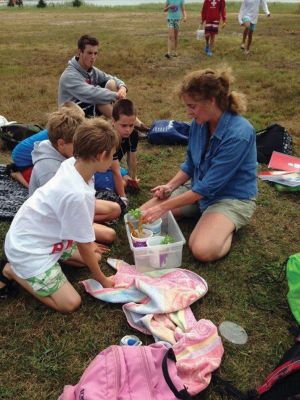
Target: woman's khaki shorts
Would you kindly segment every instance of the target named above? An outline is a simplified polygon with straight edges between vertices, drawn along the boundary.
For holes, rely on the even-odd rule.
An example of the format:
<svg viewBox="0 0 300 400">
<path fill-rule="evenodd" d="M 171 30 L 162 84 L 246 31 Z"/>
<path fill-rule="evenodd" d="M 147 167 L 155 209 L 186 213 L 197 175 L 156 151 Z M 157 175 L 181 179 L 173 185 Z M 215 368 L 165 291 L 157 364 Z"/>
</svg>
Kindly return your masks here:
<svg viewBox="0 0 300 400">
<path fill-rule="evenodd" d="M 236 231 L 246 224 L 248 224 L 256 208 L 256 203 L 255 199 L 246 200 L 230 199 L 222 199 L 213 204 L 206 208 L 202 214 L 198 204 L 196 203 L 182 207 L 181 210 L 182 216 L 186 218 L 200 218 L 201 216 L 211 212 L 215 213 L 219 213 L 224 215 L 232 221 L 235 225 Z M 172 193 L 172 197 L 174 197 L 184 193 L 190 189 L 190 185 L 182 185 Z"/>
</svg>

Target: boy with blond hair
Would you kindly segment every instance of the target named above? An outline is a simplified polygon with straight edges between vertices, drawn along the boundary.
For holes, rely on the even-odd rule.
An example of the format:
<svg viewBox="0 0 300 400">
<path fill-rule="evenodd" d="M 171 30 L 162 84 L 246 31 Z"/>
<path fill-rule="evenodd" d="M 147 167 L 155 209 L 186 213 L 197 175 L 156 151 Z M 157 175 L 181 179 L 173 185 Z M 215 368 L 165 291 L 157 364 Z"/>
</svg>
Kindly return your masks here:
<svg viewBox="0 0 300 400">
<path fill-rule="evenodd" d="M 74 107 L 61 107 L 56 111 L 49 115 L 47 126 L 48 134 L 48 140 L 44 140 L 39 142 L 35 142 L 32 154 L 32 161 L 34 166 L 32 172 L 29 185 L 29 194 L 31 195 L 38 188 L 46 183 L 54 176 L 61 164 L 66 158 L 70 158 L 73 154 L 73 138 L 76 129 L 85 119 L 84 111 L 74 104 Z"/>
<path fill-rule="evenodd" d="M 12 178 L 16 180 L 23 185 L 28 188 L 33 167 L 32 156 L 32 152 L 34 148 L 34 143 L 42 141 L 48 139 L 48 133 L 47 129 L 44 129 L 39 132 L 26 138 L 16 145 L 12 152 L 11 156 L 13 163 L 8 166 L 8 170 Z M 85 116 L 82 114 L 82 110 L 79 106 L 72 102 L 69 101 L 64 103 L 61 107 L 64 107 L 72 109 L 76 112 L 76 109 L 79 114 Z"/>
<path fill-rule="evenodd" d="M 77 129 L 73 140 L 74 156 L 63 162 L 52 179 L 33 193 L 31 197 L 22 205 L 15 217 L 6 236 L 5 243 L 5 252 L 9 262 L 4 267 L 0 284 L 0 290 L 4 289 L 7 281 L 14 280 L 41 302 L 58 311 L 66 313 L 74 311 L 80 306 L 81 298 L 75 289 L 67 279 L 63 273 L 58 262 L 62 257 L 72 261 L 84 263 L 89 269 L 94 279 L 101 283 L 102 287 L 113 287 L 113 282 L 103 274 L 99 265 L 100 253 L 94 241 L 95 237 L 93 222 L 95 207 L 95 194 L 93 176 L 97 171 L 104 172 L 111 166 L 113 157 L 119 142 L 118 136 L 108 123 L 98 118 L 83 121 Z M 79 254 L 75 254 L 74 241 L 77 245 Z"/>
<path fill-rule="evenodd" d="M 29 194 L 31 195 L 40 187 L 50 180 L 56 173 L 62 162 L 73 155 L 73 139 L 76 128 L 82 124 L 85 120 L 85 116 L 83 110 L 73 102 L 73 106 L 63 106 L 49 115 L 47 126 L 49 139 L 34 143 L 34 149 L 32 152 L 32 160 L 34 165 L 31 176 L 29 186 Z M 116 234 L 112 228 L 100 224 L 100 223 L 118 218 L 121 212 L 120 206 L 114 202 L 103 200 L 97 200 L 95 207 L 94 225 L 96 236 L 96 240 L 101 242 L 110 243 L 114 241 Z"/>
</svg>

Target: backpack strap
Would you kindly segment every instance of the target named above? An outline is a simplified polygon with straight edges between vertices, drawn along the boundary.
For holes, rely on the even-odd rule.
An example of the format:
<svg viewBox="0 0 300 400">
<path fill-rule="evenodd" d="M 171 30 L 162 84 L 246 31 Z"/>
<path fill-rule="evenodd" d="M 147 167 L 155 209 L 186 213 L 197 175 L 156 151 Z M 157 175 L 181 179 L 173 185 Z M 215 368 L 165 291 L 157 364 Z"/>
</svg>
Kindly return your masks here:
<svg viewBox="0 0 300 400">
<path fill-rule="evenodd" d="M 181 391 L 178 391 L 173 382 L 170 376 L 168 369 L 168 364 L 167 366 L 168 359 L 174 362 L 176 362 L 176 358 L 174 352 L 172 348 L 170 348 L 166 353 L 163 359 L 162 364 L 162 369 L 165 380 L 169 387 L 172 392 L 177 399 L 186 400 L 190 400 L 194 399 L 189 394 L 185 386 Z"/>
<path fill-rule="evenodd" d="M 269 374 L 265 380 L 264 384 L 260 386 L 257 390 L 260 396 L 261 395 L 267 391 L 278 381 L 286 376 L 291 374 L 296 371 L 300 371 L 300 359 L 299 357 L 296 359 L 287 361 L 287 362 L 281 365 L 274 370 Z"/>
</svg>

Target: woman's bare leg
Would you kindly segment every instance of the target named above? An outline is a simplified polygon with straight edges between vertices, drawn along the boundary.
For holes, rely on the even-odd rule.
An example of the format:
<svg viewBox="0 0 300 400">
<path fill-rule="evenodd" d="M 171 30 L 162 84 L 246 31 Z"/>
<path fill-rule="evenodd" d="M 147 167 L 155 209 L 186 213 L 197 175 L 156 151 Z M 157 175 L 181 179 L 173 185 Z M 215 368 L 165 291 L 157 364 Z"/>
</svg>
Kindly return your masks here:
<svg viewBox="0 0 300 400">
<path fill-rule="evenodd" d="M 195 258 L 203 262 L 213 261 L 223 257 L 230 251 L 234 230 L 235 232 L 235 226 L 233 222 L 223 214 L 210 212 L 201 216 L 189 239 L 189 246 Z"/>
</svg>

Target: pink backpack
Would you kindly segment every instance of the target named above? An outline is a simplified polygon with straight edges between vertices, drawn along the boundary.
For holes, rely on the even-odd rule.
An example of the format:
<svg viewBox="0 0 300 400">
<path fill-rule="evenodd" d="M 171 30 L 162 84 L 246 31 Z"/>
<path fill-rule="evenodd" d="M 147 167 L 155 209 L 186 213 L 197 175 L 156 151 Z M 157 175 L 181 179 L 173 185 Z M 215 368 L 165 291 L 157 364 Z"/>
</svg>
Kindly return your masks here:
<svg viewBox="0 0 300 400">
<path fill-rule="evenodd" d="M 211 321 L 203 319 L 197 322 L 190 332 L 178 334 L 178 341 L 172 348 L 168 349 L 161 342 L 147 346 L 110 346 L 99 354 L 86 369 L 77 385 L 73 386 L 66 386 L 59 400 L 172 400 L 180 399 L 187 400 L 192 399 L 191 395 L 195 395 L 206 388 L 210 381 L 212 372 L 219 367 L 223 353 L 223 347 L 217 329 Z"/>
<path fill-rule="evenodd" d="M 157 344 L 148 346 L 111 346 L 104 350 L 96 357 L 85 371 L 77 385 L 73 386 L 65 386 L 64 391 L 58 400 L 159 400 L 192 399 L 178 377 L 176 368 L 175 357 L 172 349 L 167 350 L 165 346 Z M 163 361 L 165 366 L 165 371 L 163 374 Z M 174 356 L 173 361 L 169 358 Z"/>
</svg>

